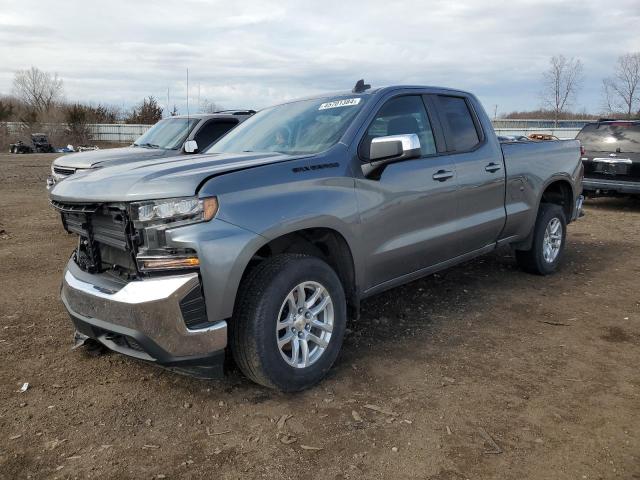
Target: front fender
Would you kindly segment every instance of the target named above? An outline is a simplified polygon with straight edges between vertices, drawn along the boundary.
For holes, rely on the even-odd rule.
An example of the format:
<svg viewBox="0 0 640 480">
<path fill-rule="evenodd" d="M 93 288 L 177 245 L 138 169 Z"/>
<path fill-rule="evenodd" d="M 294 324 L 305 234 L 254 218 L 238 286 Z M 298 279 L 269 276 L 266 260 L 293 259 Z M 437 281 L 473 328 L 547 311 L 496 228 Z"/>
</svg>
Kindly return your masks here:
<svg viewBox="0 0 640 480">
<path fill-rule="evenodd" d="M 168 246 L 179 248 L 192 248 L 197 252 L 200 260 L 200 271 L 201 281 L 204 292 L 208 321 L 215 322 L 232 317 L 237 292 L 244 272 L 253 255 L 268 240 L 250 231 L 216 218 L 211 221 L 166 231 Z"/>
<path fill-rule="evenodd" d="M 355 184 L 343 146 L 338 146 L 325 154 L 234 172 L 209 179 L 200 190 L 200 196 L 217 195 L 219 203 L 217 218 L 255 233 L 264 239 L 264 243 L 290 233 L 311 228 L 325 228 L 337 231 L 345 240 L 351 249 L 357 278 L 361 275 L 362 263 L 358 257 L 360 237 L 360 219 L 355 192 Z"/>
</svg>

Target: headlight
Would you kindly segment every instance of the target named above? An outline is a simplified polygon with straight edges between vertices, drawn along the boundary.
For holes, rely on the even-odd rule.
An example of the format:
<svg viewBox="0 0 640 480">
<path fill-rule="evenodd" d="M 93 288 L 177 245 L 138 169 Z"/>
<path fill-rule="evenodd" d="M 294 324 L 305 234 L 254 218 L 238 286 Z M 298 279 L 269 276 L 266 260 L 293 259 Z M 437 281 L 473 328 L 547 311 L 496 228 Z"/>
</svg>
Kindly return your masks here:
<svg viewBox="0 0 640 480">
<path fill-rule="evenodd" d="M 195 197 L 185 197 L 181 198 L 177 198 L 138 202 L 131 204 L 131 216 L 134 222 L 139 225 L 159 225 L 171 223 L 188 224 L 211 220 L 217 212 L 218 208 L 218 203 L 216 197 L 210 197 L 202 199 Z"/>
</svg>

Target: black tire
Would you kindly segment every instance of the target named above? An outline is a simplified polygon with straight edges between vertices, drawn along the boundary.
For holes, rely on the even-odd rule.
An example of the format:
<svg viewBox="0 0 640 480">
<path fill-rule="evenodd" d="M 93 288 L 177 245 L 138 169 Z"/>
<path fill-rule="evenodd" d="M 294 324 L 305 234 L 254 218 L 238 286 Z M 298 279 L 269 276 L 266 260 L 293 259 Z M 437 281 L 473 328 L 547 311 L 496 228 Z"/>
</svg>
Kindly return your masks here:
<svg viewBox="0 0 640 480">
<path fill-rule="evenodd" d="M 542 203 L 538 212 L 533 234 L 533 241 L 531 249 L 527 250 L 516 250 L 516 259 L 519 266 L 524 270 L 530 273 L 541 275 L 548 275 L 555 272 L 562 258 L 565 246 L 567 229 L 566 226 L 566 219 L 563 208 L 557 204 Z M 545 232 L 548 225 L 555 219 L 559 220 L 562 230 L 561 240 L 559 252 L 553 261 L 548 261 L 545 257 L 543 249 L 544 245 Z"/>
<path fill-rule="evenodd" d="M 342 344 L 347 316 L 345 294 L 339 278 L 330 266 L 318 258 L 299 254 L 281 254 L 265 260 L 255 268 L 241 284 L 232 320 L 230 324 L 230 345 L 235 361 L 240 369 L 248 378 L 261 385 L 287 392 L 303 390 L 312 386 L 321 380 L 332 366 L 338 355 Z M 314 363 L 304 368 L 296 368 L 285 361 L 277 344 L 276 325 L 282 304 L 293 289 L 303 282 L 318 282 L 329 293 L 333 306 L 333 330 L 327 347 Z"/>
</svg>

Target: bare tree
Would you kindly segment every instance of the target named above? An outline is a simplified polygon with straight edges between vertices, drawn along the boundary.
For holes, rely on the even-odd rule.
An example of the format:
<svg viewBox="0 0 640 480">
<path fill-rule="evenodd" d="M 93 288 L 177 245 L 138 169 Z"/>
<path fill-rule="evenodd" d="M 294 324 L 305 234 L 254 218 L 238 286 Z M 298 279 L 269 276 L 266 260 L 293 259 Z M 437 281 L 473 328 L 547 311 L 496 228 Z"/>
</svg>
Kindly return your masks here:
<svg viewBox="0 0 640 480">
<path fill-rule="evenodd" d="M 14 94 L 34 111 L 38 113 L 44 113 L 50 111 L 54 104 L 62 97 L 63 91 L 63 83 L 56 73 L 52 74 L 42 71 L 35 67 L 25 70 L 20 70 L 15 73 L 13 84 Z"/>
<path fill-rule="evenodd" d="M 554 114 L 555 126 L 557 127 L 559 118 L 562 114 L 573 102 L 581 85 L 583 77 L 583 67 L 580 60 L 572 57 L 568 59 L 562 55 L 551 57 L 549 69 L 543 73 L 544 87 L 542 94 L 542 100 L 545 107 L 551 110 Z"/>
<path fill-rule="evenodd" d="M 606 108 L 608 109 L 608 113 L 614 113 L 622 110 L 629 119 L 632 115 L 640 109 L 640 52 L 635 53 L 628 53 L 619 57 L 616 64 L 613 77 L 607 78 L 603 80 L 603 94 Z"/>
</svg>

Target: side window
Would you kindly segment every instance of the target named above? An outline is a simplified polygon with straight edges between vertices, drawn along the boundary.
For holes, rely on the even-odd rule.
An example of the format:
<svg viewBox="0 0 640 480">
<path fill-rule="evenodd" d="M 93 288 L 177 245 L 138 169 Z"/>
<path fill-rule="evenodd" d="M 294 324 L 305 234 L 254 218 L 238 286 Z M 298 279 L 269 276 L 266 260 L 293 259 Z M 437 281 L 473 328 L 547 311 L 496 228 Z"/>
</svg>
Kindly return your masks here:
<svg viewBox="0 0 640 480">
<path fill-rule="evenodd" d="M 447 137 L 448 146 L 455 151 L 466 151 L 470 150 L 480 143 L 480 139 L 472 115 L 464 98 L 448 96 L 438 96 L 439 105 L 442 119 L 448 126 L 448 133 L 451 138 Z"/>
<path fill-rule="evenodd" d="M 422 155 L 432 155 L 436 153 L 436 147 L 434 137 L 424 104 L 420 96 L 412 95 L 408 96 L 397 97 L 386 102 L 379 111 L 367 131 L 359 148 L 359 156 L 363 159 L 368 159 L 372 140 L 377 137 L 404 134 L 415 134 L 419 137 Z"/>
<path fill-rule="evenodd" d="M 205 125 L 200 128 L 194 137 L 198 145 L 198 151 L 202 152 L 230 130 L 235 127 L 238 123 L 237 121 L 222 120 L 209 120 Z"/>
</svg>

